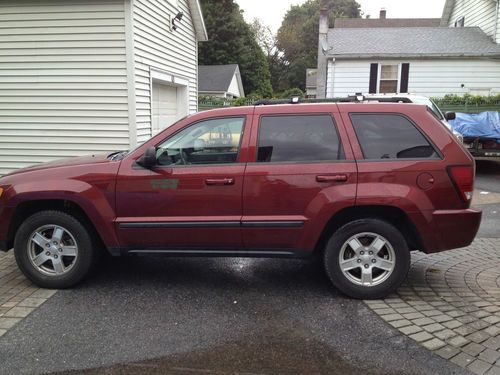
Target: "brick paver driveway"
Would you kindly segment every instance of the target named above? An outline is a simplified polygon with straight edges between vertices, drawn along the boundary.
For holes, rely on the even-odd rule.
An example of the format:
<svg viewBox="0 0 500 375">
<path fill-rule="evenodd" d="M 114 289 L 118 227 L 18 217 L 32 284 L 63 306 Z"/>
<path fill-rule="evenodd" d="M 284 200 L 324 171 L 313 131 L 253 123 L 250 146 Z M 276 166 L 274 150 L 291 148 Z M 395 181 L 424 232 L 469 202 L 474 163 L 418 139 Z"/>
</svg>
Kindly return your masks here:
<svg viewBox="0 0 500 375">
<path fill-rule="evenodd" d="M 489 239 L 483 238 L 477 240 L 469 247 L 431 255 L 416 252 L 412 254 L 412 264 L 406 283 L 393 295 L 381 301 L 366 301 L 369 307 L 391 325 L 429 349 L 434 351 L 439 355 L 478 374 L 500 374 L 500 239 Z"/>
</svg>

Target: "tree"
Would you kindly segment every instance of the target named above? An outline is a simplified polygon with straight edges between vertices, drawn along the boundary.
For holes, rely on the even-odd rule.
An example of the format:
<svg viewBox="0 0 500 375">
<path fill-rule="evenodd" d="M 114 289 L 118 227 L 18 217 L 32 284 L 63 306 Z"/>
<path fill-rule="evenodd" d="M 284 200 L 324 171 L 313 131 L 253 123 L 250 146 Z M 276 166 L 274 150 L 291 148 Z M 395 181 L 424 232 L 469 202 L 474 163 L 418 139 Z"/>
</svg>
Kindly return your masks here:
<svg viewBox="0 0 500 375">
<path fill-rule="evenodd" d="M 305 90 L 305 79 L 306 69 L 317 66 L 318 37 L 320 4 L 320 0 L 308 0 L 304 4 L 296 6 L 292 6 L 285 16 L 277 35 L 277 47 L 283 54 L 283 63 L 287 68 L 285 82 L 286 88 L 297 87 Z M 341 17 L 357 18 L 360 17 L 360 5 L 354 0 L 321 0 L 321 6 L 325 6 L 329 11 L 329 21 L 331 26 L 336 18 Z"/>
<path fill-rule="evenodd" d="M 201 0 L 205 22 L 209 38 L 207 42 L 199 43 L 199 65 L 239 64 L 245 93 L 266 97 L 270 97 L 272 93 L 269 69 L 265 54 L 258 44 L 254 33 L 251 28 L 245 21 L 238 5 L 232 0 Z"/>
</svg>

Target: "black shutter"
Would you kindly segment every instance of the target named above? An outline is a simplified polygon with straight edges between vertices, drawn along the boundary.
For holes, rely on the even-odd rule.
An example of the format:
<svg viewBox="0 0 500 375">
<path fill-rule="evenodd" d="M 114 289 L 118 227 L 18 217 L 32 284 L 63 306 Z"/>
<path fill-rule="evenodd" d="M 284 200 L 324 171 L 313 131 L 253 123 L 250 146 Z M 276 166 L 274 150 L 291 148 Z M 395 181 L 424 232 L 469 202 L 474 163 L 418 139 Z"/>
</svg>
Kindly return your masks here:
<svg viewBox="0 0 500 375">
<path fill-rule="evenodd" d="M 403 63 L 402 66 L 401 74 L 400 89 L 400 93 L 407 93 L 408 91 L 409 70 L 409 63 Z"/>
<path fill-rule="evenodd" d="M 377 89 L 377 81 L 378 69 L 378 65 L 377 63 L 373 63 L 371 64 L 370 65 L 370 69 L 369 88 L 369 94 L 376 93 Z"/>
</svg>

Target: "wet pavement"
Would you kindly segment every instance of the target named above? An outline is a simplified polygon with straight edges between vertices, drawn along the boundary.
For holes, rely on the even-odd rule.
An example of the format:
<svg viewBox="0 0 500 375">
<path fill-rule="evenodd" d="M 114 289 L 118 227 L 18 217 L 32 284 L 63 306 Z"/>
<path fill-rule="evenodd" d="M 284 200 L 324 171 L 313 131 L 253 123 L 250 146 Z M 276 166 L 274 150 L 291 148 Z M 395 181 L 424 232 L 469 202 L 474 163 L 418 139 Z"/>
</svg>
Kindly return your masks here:
<svg viewBox="0 0 500 375">
<path fill-rule="evenodd" d="M 252 259 L 177 259 L 136 257 L 114 261 L 76 289 L 61 291 L 0 338 L 0 373 L 42 373 L 93 368 L 89 373 L 104 374 L 136 373 L 195 374 L 354 374 L 362 372 L 366 374 L 455 374 L 466 373 L 457 366 L 431 353 L 412 340 L 401 335 L 367 308 L 363 302 L 347 299 L 332 288 L 322 270 L 313 264 L 294 260 Z"/>
</svg>

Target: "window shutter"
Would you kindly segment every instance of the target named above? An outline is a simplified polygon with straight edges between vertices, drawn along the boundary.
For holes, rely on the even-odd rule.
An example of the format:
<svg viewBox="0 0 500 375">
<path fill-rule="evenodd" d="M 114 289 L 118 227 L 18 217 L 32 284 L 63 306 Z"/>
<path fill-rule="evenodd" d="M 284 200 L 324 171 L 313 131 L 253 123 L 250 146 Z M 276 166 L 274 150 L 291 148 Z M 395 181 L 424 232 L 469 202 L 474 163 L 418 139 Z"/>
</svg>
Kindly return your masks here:
<svg viewBox="0 0 500 375">
<path fill-rule="evenodd" d="M 373 63 L 371 64 L 370 65 L 370 69 L 369 88 L 369 93 L 372 94 L 372 93 L 376 93 L 377 89 L 377 79 L 378 69 L 378 65 L 377 63 Z"/>
<path fill-rule="evenodd" d="M 407 93 L 408 91 L 409 70 L 409 63 L 403 63 L 402 65 L 401 74 L 400 89 L 400 93 Z"/>
</svg>

